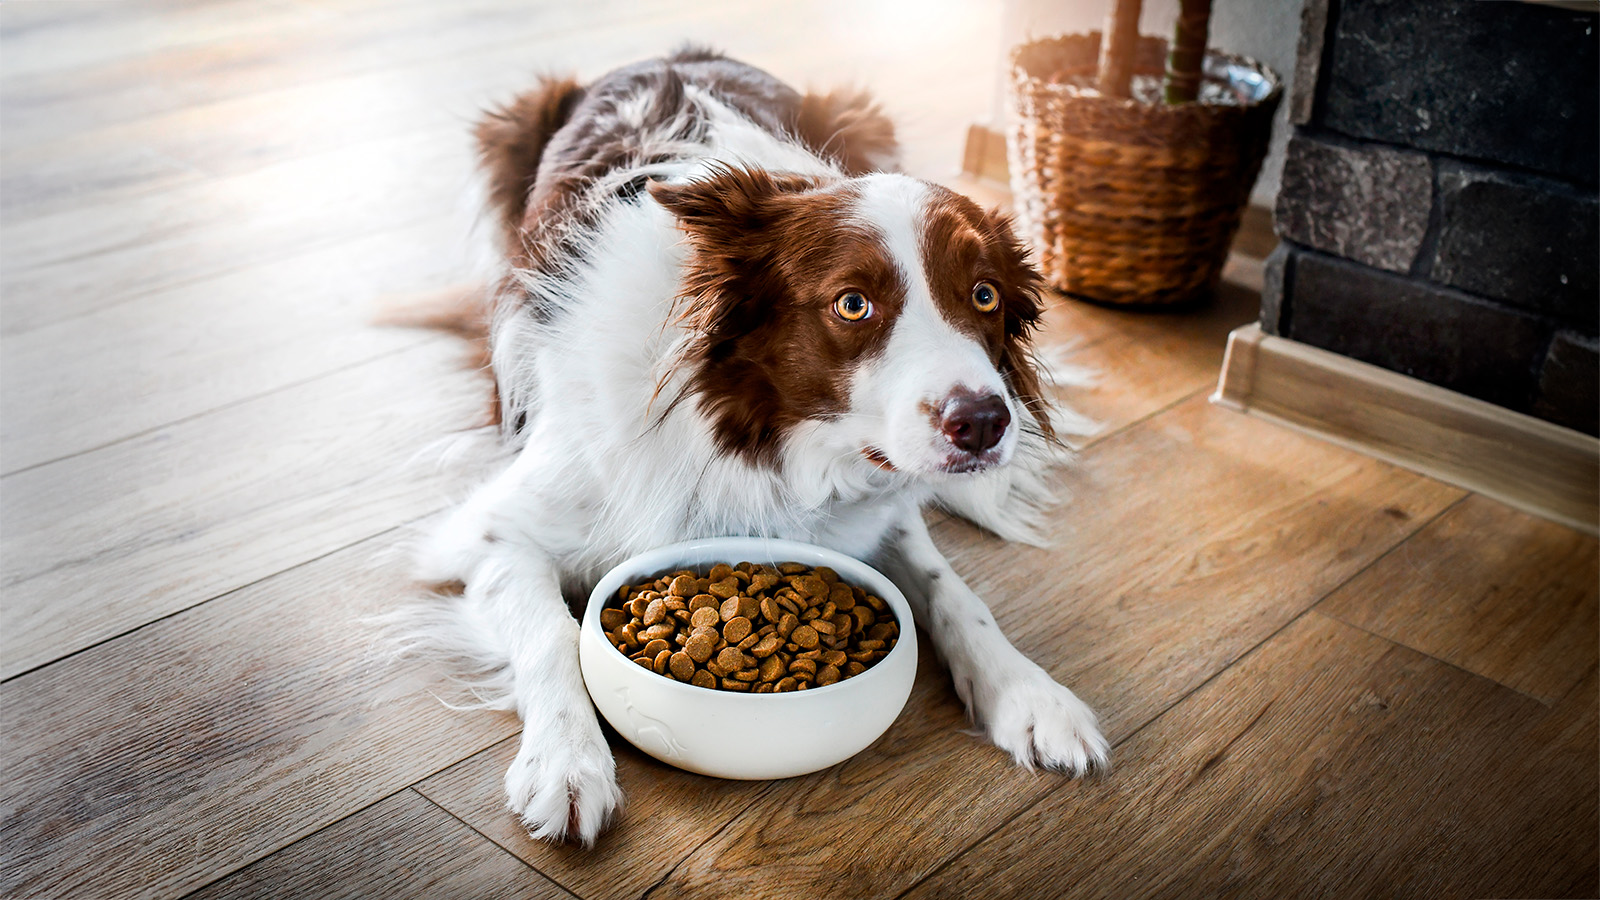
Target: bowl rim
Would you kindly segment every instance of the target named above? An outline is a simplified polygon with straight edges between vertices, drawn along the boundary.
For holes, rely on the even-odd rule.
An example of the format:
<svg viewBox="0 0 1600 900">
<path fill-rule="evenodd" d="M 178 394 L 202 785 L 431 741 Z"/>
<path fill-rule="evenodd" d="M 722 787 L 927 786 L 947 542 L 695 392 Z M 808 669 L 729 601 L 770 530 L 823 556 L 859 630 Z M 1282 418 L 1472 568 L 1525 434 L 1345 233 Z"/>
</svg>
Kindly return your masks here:
<svg viewBox="0 0 1600 900">
<path fill-rule="evenodd" d="M 809 703 L 813 698 L 847 690 L 868 690 L 875 681 L 890 677 L 883 665 L 903 651 L 910 653 L 916 645 L 915 625 L 909 603 L 896 585 L 888 577 L 866 562 L 823 546 L 785 539 L 736 536 L 717 536 L 688 540 L 655 548 L 634 555 L 609 568 L 591 590 L 580 628 L 597 637 L 608 652 L 634 669 L 643 669 L 607 639 L 599 622 L 599 612 L 622 584 L 626 583 L 618 573 L 625 569 L 660 569 L 663 564 L 639 562 L 645 560 L 713 552 L 725 545 L 762 547 L 761 554 L 779 558 L 790 550 L 832 558 L 809 565 L 825 565 L 838 571 L 842 568 L 858 568 L 881 579 L 886 591 L 873 591 L 889 604 L 900 627 L 900 636 L 887 655 L 861 674 L 842 679 L 834 684 L 798 691 L 760 694 L 699 687 L 650 671 L 640 671 L 669 686 L 668 691 L 681 691 L 686 698 L 722 697 L 735 704 Z M 740 561 L 755 561 L 748 555 L 741 560 L 723 561 L 730 565 Z M 615 578 L 617 582 L 602 594 L 602 589 Z M 910 626 L 911 641 L 907 641 L 907 622 Z"/>
</svg>

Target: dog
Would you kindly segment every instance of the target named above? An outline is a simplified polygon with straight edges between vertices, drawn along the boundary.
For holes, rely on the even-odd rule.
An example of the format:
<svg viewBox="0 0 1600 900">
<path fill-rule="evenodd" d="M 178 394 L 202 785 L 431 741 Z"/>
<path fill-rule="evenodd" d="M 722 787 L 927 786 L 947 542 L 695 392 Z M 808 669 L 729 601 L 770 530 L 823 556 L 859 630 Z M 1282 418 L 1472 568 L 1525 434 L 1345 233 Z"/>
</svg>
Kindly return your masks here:
<svg viewBox="0 0 1600 900">
<path fill-rule="evenodd" d="M 711 50 L 691 48 L 615 71 L 588 85 L 553 77 L 483 119 L 476 128 L 489 208 L 505 246 L 506 272 L 495 291 L 489 341 L 499 429 L 509 461 L 425 538 L 418 558 L 421 579 L 461 586 L 430 636 L 477 671 L 483 704 L 515 709 L 526 725 L 505 783 L 510 808 L 536 838 L 592 844 L 621 801 L 613 759 L 579 673 L 577 624 L 563 596 L 582 596 L 608 567 L 648 548 L 709 535 L 753 535 L 809 541 L 868 560 L 901 586 L 975 722 L 1018 763 L 1081 774 L 1106 765 L 1107 747 L 1090 708 L 1007 642 L 989 610 L 936 550 L 921 514 L 938 504 L 1009 539 L 1036 543 L 1051 497 L 1046 473 L 1066 456 L 1030 343 L 1042 310 L 1042 282 L 1007 219 L 943 187 L 896 173 L 894 127 L 865 92 L 799 93 L 768 74 Z"/>
</svg>

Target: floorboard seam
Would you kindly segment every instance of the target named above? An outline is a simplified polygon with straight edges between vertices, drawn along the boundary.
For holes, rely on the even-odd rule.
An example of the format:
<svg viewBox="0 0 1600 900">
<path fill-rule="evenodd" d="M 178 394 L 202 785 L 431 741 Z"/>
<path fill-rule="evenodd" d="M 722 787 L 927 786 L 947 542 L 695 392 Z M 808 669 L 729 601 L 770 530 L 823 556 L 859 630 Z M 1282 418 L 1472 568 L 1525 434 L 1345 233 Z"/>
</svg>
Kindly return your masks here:
<svg viewBox="0 0 1600 900">
<path fill-rule="evenodd" d="M 425 778 L 419 780 L 406 789 L 412 791 L 453 820 L 494 847 L 500 852 L 509 856 L 527 869 L 547 880 L 570 896 L 576 898 L 580 896 L 569 886 L 563 883 L 554 876 L 542 870 L 478 829 L 430 797 L 417 787 Z"/>
<path fill-rule="evenodd" d="M 1400 640 L 1347 620 L 1333 613 L 1321 609 L 1322 601 L 1309 611 L 1333 622 L 1394 646 L 1410 651 L 1477 680 L 1483 680 L 1541 705 L 1548 709 L 1553 709 L 1560 700 L 1547 701 L 1509 684 L 1505 683 Z"/>
<path fill-rule="evenodd" d="M 429 335 L 401 347 L 395 348 L 272 388 L 268 390 L 242 397 L 202 410 L 89 447 L 25 466 L 8 472 L 0 473 L 0 481 L 41 468 L 97 452 L 148 436 L 169 428 L 266 398 L 285 391 L 305 386 L 335 375 L 449 339 L 446 335 Z"/>
<path fill-rule="evenodd" d="M 1372 568 L 1469 497 L 1469 491 L 1426 519 L 1359 569 L 1329 589 L 1277 628 L 1198 684 L 1158 711 L 1112 745 L 1113 750 L 1121 748 L 1151 725 L 1254 654 L 1290 627 L 1312 613 L 1329 597 Z M 942 872 L 990 837 L 1066 786 L 1070 781 L 1049 789 L 967 845 L 895 896 L 895 900 L 901 900 L 922 884 Z M 1388 642 L 1403 647 L 1393 640 Z"/>
<path fill-rule="evenodd" d="M 0 686 L 6 686 L 44 669 L 111 642 L 119 640 L 156 624 L 226 598 L 236 593 L 297 570 L 331 556 L 392 533 L 409 527 L 449 507 L 448 503 L 406 521 L 395 524 L 268 574 L 256 578 L 215 595 L 149 620 L 129 629 L 101 639 L 51 660 L 16 673 L 0 681 Z"/>
<path fill-rule="evenodd" d="M 681 866 L 701 848 L 712 843 L 736 821 L 740 819 L 751 807 L 774 791 L 774 783 L 769 782 L 767 786 L 759 792 L 747 803 L 732 815 L 714 832 L 698 845 L 692 848 L 661 876 L 656 882 L 639 894 L 639 900 L 645 900 L 672 877 Z"/>
<path fill-rule="evenodd" d="M 383 796 L 335 819 L 315 827 L 308 831 L 283 843 L 182 895 L 177 900 L 191 897 L 222 881 L 223 881 L 268 858 L 370 809 L 410 789 L 408 785 Z"/>
</svg>

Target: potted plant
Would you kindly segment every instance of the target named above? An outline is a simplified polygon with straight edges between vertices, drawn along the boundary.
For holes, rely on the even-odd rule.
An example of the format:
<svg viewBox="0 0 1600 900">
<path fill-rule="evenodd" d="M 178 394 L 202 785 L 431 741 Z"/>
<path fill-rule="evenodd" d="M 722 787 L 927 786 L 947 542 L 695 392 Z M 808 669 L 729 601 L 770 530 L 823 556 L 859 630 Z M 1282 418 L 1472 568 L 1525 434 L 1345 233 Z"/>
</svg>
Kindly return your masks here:
<svg viewBox="0 0 1600 900">
<path fill-rule="evenodd" d="M 1105 32 L 1055 37 L 1020 45 L 1012 52 L 1008 153 L 1019 222 L 1034 246 L 1041 270 L 1055 287 L 1073 296 L 1101 303 L 1140 306 L 1181 304 L 1204 297 L 1217 279 L 1267 148 L 1273 115 L 1282 93 L 1280 78 L 1266 66 L 1243 57 L 1205 49 L 1212 0 L 1183 0 L 1172 42 L 1137 35 L 1141 0 L 1115 0 Z"/>
</svg>

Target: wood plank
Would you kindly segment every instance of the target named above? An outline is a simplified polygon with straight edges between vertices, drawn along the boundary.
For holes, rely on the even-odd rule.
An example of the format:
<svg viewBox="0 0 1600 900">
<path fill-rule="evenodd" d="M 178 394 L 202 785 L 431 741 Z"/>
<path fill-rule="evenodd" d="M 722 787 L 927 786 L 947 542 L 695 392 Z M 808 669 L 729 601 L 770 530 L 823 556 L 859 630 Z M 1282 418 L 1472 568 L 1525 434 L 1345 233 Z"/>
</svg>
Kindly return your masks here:
<svg viewBox="0 0 1600 900">
<path fill-rule="evenodd" d="M 953 169 L 961 138 L 945 133 L 951 110 L 981 107 L 987 93 L 979 83 L 937 63 L 940 48 L 950 48 L 998 27 L 976 7 L 966 8 L 928 28 L 910 32 L 889 21 L 867 21 L 864 27 L 839 32 L 825 11 L 769 8 L 722 0 L 715 5 L 681 3 L 638 17 L 601 21 L 591 8 L 558 3 L 504 35 L 488 33 L 483 44 L 452 56 L 428 59 L 411 66 L 364 72 L 242 96 L 105 127 L 79 127 L 55 141 L 15 148 L 0 157 L 0 217 L 9 224 L 42 207 L 59 210 L 94 202 L 100 194 L 133 188 L 147 192 L 365 143 L 433 131 L 449 131 L 462 137 L 482 106 L 528 86 L 531 70 L 572 71 L 591 79 L 616 66 L 659 55 L 683 37 L 730 48 L 740 57 L 801 86 L 813 81 L 829 88 L 854 81 L 870 85 L 897 117 L 911 171 L 923 171 L 935 150 L 941 175 Z M 664 26 L 676 34 L 672 42 L 662 40 Z"/>
<path fill-rule="evenodd" d="M 975 590 L 989 599 L 1003 630 L 1028 654 L 1097 709 L 1113 741 L 1127 736 L 1248 651 L 1461 496 L 1460 492 L 1375 461 L 1212 408 L 1200 396 L 1089 448 L 1063 482 L 1076 495 L 1054 524 L 1052 551 L 1007 545 L 955 520 L 939 524 L 934 537 Z M 743 896 L 894 896 L 1053 789 L 1073 795 L 1088 788 L 1055 775 L 1024 772 L 980 739 L 963 734 L 964 716 L 942 673 L 920 678 L 905 712 L 880 742 L 838 768 L 778 784 L 682 864 L 651 894 L 652 898 Z"/>
<path fill-rule="evenodd" d="M 1111 776 L 1052 795 L 972 848 L 907 895 L 918 900 L 979 896 L 1172 897 L 1415 897 L 1596 896 L 1596 684 L 1593 671 L 1554 712 L 1506 689 L 1312 612 L 1130 740 Z"/>
<path fill-rule="evenodd" d="M 440 438 L 481 421 L 487 393 L 479 378 L 459 366 L 464 351 L 454 339 L 436 338 L 414 348 L 127 441 L 1 479 L 7 513 L 0 525 L 0 582 L 6 594 L 6 627 L 0 637 L 0 670 L 6 678 L 443 507 L 464 484 L 462 472 L 438 472 L 421 453 Z"/>
<path fill-rule="evenodd" d="M 114 442 L 426 341 L 431 335 L 412 329 L 372 327 L 394 294 L 453 285 L 471 269 L 465 258 L 464 225 L 446 216 L 413 226 L 379 232 L 166 290 L 6 337 L 0 363 L 0 455 L 6 474 Z"/>
<path fill-rule="evenodd" d="M 178 48 L 250 34 L 252 30 L 280 29 L 327 18 L 317 7 L 286 0 L 227 0 L 162 7 L 102 1 L 65 4 L 51 3 L 6 3 L 0 13 L 0 34 L 5 41 L 3 73 L 8 77 L 65 71 L 131 55 L 156 55 Z"/>
<path fill-rule="evenodd" d="M 498 898 L 537 900 L 574 897 L 415 793 L 407 789 L 192 894 L 187 900 L 220 900 L 237 898 L 333 900 L 381 897 L 387 900 L 432 900 Z"/>
<path fill-rule="evenodd" d="M 729 782 L 685 772 L 647 757 L 606 728 L 616 758 L 618 779 L 626 798 L 621 816 L 592 849 L 533 840 L 506 807 L 503 784 L 506 770 L 515 755 L 520 738 L 512 737 L 415 786 L 416 790 L 473 827 L 477 831 L 575 893 L 585 897 L 640 897 L 672 868 L 769 788 L 766 782 Z"/>
<path fill-rule="evenodd" d="M 1364 573 L 1341 587 L 1318 606 L 1318 611 L 1493 680 L 1549 704 L 1570 693 L 1576 683 L 1595 669 L 1600 652 L 1600 617 L 1596 617 L 1600 587 L 1600 548 L 1594 538 L 1527 515 L 1473 494 Z"/>
<path fill-rule="evenodd" d="M 224 876 L 515 732 L 514 716 L 454 713 L 429 694 L 425 668 L 388 662 L 373 616 L 394 608 L 415 592 L 396 556 L 407 533 L 394 531 L 161 621 L 4 684 L 0 726 L 8 774 L 0 786 L 0 896 L 175 898 Z"/>
<path fill-rule="evenodd" d="M 461 237 L 432 252 L 453 262 L 460 259 L 473 212 L 460 208 L 474 165 L 463 133 L 442 133 L 373 144 L 261 169 L 238 177 L 206 180 L 105 207 L 92 206 L 11 221 L 0 231 L 8 261 L 0 276 L 4 334 L 10 336 L 145 297 L 153 292 L 287 260 L 343 241 L 456 214 Z"/>
<path fill-rule="evenodd" d="M 1230 337 L 1227 357 L 1214 399 L 1219 405 L 1295 428 L 1486 495 L 1517 508 L 1593 535 L 1600 535 L 1600 440 L 1565 428 L 1316 347 L 1262 333 L 1259 326 L 1245 326 Z"/>
</svg>

